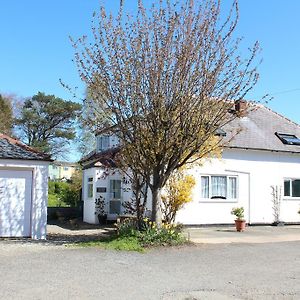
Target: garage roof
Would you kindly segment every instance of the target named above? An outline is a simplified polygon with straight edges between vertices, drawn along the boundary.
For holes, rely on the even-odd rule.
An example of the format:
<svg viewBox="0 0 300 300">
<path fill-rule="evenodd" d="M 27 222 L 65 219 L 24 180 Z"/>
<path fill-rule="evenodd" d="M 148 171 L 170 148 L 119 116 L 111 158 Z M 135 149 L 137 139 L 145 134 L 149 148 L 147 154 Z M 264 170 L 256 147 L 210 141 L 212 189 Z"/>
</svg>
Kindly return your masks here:
<svg viewBox="0 0 300 300">
<path fill-rule="evenodd" d="M 49 155 L 47 155 L 32 148 L 24 144 L 19 141 L 4 134 L 0 134 L 0 159 L 14 159 L 35 160 L 52 161 Z"/>
</svg>

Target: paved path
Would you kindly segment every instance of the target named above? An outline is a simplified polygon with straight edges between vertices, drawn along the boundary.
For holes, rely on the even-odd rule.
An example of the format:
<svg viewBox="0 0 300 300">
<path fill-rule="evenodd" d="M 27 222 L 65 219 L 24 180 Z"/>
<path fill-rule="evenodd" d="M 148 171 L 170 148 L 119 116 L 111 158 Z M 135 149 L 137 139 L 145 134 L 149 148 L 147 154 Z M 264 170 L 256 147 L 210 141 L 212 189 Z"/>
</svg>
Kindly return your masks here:
<svg viewBox="0 0 300 300">
<path fill-rule="evenodd" d="M 300 241 L 300 225 L 294 226 L 284 226 L 280 227 L 272 226 L 250 226 L 245 228 L 247 229 L 243 232 L 237 232 L 234 227 L 212 227 L 194 228 L 190 228 L 186 229 L 186 235 L 192 242 L 197 243 L 213 244 L 232 243 L 272 243 L 279 242 L 296 241 Z"/>
</svg>

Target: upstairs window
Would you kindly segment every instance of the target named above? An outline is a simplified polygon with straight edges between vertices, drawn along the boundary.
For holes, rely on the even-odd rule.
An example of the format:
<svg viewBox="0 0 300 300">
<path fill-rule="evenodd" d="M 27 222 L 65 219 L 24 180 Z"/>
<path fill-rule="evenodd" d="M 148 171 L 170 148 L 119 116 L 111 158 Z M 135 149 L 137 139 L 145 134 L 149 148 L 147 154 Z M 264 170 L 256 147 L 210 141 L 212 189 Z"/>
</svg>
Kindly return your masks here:
<svg viewBox="0 0 300 300">
<path fill-rule="evenodd" d="M 98 151 L 103 151 L 108 149 L 109 147 L 109 136 L 98 136 L 97 141 Z"/>
<path fill-rule="evenodd" d="M 208 199 L 237 199 L 237 177 L 235 176 L 210 176 L 206 175 L 208 176 L 201 176 L 201 198 Z"/>
<path fill-rule="evenodd" d="M 292 145 L 298 145 L 299 147 L 300 143 L 300 139 L 296 136 L 291 134 L 285 134 L 276 132 L 275 135 L 281 140 L 283 144 Z"/>
<path fill-rule="evenodd" d="M 300 179 L 284 179 L 284 196 L 287 197 L 300 197 Z"/>
</svg>

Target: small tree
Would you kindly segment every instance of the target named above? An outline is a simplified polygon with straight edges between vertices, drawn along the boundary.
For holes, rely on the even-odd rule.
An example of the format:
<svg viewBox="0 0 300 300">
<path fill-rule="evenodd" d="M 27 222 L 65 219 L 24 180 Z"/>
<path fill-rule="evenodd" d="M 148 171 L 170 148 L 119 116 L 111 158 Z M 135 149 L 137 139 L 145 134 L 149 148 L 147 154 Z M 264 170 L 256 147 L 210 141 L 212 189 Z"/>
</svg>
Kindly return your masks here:
<svg viewBox="0 0 300 300">
<path fill-rule="evenodd" d="M 271 191 L 273 207 L 272 205 L 273 210 L 274 222 L 275 223 L 277 224 L 280 223 L 280 216 L 281 206 L 282 194 L 282 190 L 281 186 L 271 186 Z"/>
<path fill-rule="evenodd" d="M 186 203 L 192 201 L 192 190 L 195 184 L 195 178 L 191 175 L 186 175 L 181 171 L 175 171 L 170 177 L 165 186 L 163 195 L 162 196 L 162 212 L 163 220 L 168 223 L 174 222 L 178 210 L 182 209 Z"/>
<path fill-rule="evenodd" d="M 5 97 L 0 94 L 0 133 L 2 133 L 10 135 L 12 134 L 12 130 L 14 123 L 13 112 L 11 103 L 9 99 Z"/>
<path fill-rule="evenodd" d="M 188 0 L 181 4 L 168 0 L 160 0 L 147 11 L 141 0 L 139 0 L 137 15 L 124 17 L 122 0 L 119 12 L 116 18 L 107 14 L 104 7 L 96 14 L 92 26 L 94 41 L 88 43 L 85 36 L 73 42 L 75 58 L 81 78 L 87 85 L 89 92 L 88 104 L 90 108 L 89 120 L 96 125 L 104 127 L 111 126 L 120 139 L 121 147 L 120 158 L 123 166 L 146 180 L 152 192 L 152 220 L 161 223 L 161 192 L 173 172 L 187 164 L 206 157 L 218 146 L 220 141 L 214 137 L 218 129 L 234 119 L 238 115 L 228 112 L 232 107 L 234 101 L 242 100 L 258 81 L 258 75 L 254 63 L 259 48 L 257 43 L 251 48 L 248 58 L 241 58 L 239 50 L 240 39 L 234 39 L 234 33 L 238 20 L 238 8 L 237 1 L 233 1 L 232 9 L 224 20 L 221 16 L 221 1 L 215 0 L 194 1 Z"/>
</svg>

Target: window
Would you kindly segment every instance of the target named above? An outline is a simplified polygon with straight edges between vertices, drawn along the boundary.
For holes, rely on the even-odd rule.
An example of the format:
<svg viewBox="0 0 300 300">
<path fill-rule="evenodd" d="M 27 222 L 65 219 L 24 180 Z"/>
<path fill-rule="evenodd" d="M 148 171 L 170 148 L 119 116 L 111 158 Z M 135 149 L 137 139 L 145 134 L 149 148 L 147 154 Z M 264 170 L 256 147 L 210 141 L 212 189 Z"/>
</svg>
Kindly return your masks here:
<svg viewBox="0 0 300 300">
<path fill-rule="evenodd" d="M 222 137 L 226 137 L 227 134 L 226 133 L 223 129 L 220 128 L 216 130 L 215 135 L 216 136 Z"/>
<path fill-rule="evenodd" d="M 289 197 L 300 197 L 300 179 L 285 179 L 284 182 L 284 196 Z"/>
<path fill-rule="evenodd" d="M 99 136 L 98 139 L 98 150 L 103 151 L 103 150 L 107 150 L 109 147 L 109 136 Z"/>
<path fill-rule="evenodd" d="M 96 191 L 98 192 L 96 193 L 106 193 L 106 187 L 97 187 Z"/>
<path fill-rule="evenodd" d="M 91 177 L 88 178 L 87 189 L 87 196 L 88 198 L 92 198 L 93 196 L 93 178 Z"/>
<path fill-rule="evenodd" d="M 275 132 L 275 135 L 281 140 L 283 144 L 294 145 L 298 145 L 299 147 L 300 143 L 300 139 L 296 136 L 291 134 L 284 134 Z"/>
<path fill-rule="evenodd" d="M 121 199 L 121 180 L 110 180 L 110 192 L 113 199 Z"/>
<path fill-rule="evenodd" d="M 68 171 L 70 169 L 68 167 L 64 167 L 64 171 Z"/>
<path fill-rule="evenodd" d="M 227 184 L 226 186 L 227 180 L 226 176 L 211 176 L 211 199 L 218 198 L 226 199 L 227 189 Z"/>
<path fill-rule="evenodd" d="M 237 177 L 235 176 L 210 176 L 206 175 L 208 176 L 201 176 L 201 198 L 208 199 L 237 199 Z"/>
<path fill-rule="evenodd" d="M 52 167 L 53 169 L 57 169 L 57 166 L 53 165 Z"/>
<path fill-rule="evenodd" d="M 117 200 L 118 201 L 114 200 L 111 200 L 110 203 L 110 214 L 120 214 L 121 208 L 121 201 Z"/>
</svg>

